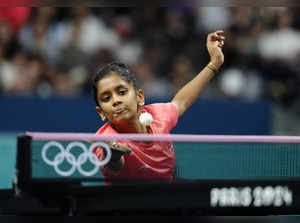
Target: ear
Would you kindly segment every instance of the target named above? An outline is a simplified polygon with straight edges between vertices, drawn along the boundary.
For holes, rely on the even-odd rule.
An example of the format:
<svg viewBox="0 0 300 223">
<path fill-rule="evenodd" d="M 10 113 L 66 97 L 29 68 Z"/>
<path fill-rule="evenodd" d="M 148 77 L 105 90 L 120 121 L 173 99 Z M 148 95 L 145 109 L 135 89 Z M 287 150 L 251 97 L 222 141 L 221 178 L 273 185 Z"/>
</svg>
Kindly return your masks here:
<svg viewBox="0 0 300 223">
<path fill-rule="evenodd" d="M 138 106 L 140 107 L 144 106 L 145 102 L 144 95 L 144 91 L 140 89 L 138 90 L 137 91 L 137 98 Z"/>
<path fill-rule="evenodd" d="M 96 106 L 96 110 L 98 114 L 101 118 L 102 121 L 105 121 L 106 119 L 106 117 L 103 113 L 102 109 L 98 106 Z"/>
</svg>

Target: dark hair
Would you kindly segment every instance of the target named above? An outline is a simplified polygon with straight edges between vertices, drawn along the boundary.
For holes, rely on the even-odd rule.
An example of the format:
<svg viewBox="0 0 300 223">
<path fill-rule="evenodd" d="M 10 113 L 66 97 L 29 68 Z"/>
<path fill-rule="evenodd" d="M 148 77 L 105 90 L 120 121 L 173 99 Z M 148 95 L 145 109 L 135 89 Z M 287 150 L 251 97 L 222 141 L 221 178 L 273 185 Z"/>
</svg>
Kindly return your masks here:
<svg viewBox="0 0 300 223">
<path fill-rule="evenodd" d="M 120 77 L 122 79 L 132 84 L 135 90 L 137 90 L 139 89 L 136 77 L 135 76 L 131 71 L 127 65 L 123 63 L 119 62 L 112 62 L 99 69 L 99 70 L 96 74 L 93 80 L 92 87 L 92 92 L 94 100 L 98 106 L 99 104 L 97 98 L 98 88 L 97 90 L 97 85 L 98 81 L 111 72 L 113 72 L 117 73 Z"/>
</svg>

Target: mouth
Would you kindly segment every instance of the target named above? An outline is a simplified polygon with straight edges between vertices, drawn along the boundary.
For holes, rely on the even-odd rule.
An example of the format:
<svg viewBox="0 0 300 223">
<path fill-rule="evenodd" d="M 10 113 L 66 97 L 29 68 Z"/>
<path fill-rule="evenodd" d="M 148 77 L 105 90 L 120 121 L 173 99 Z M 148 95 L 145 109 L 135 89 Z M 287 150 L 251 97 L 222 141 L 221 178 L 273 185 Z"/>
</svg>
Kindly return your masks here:
<svg viewBox="0 0 300 223">
<path fill-rule="evenodd" d="M 118 109 L 114 111 L 114 115 L 118 116 L 119 115 L 124 113 L 127 112 L 127 109 L 123 108 L 119 108 L 121 109 Z"/>
</svg>

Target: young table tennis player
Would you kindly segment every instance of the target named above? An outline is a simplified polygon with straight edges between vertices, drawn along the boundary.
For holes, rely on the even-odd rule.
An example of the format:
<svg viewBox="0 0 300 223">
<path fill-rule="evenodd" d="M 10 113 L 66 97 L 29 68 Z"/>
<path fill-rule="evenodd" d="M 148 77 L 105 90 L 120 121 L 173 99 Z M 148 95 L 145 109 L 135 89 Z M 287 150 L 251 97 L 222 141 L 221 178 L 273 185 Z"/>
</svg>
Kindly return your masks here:
<svg viewBox="0 0 300 223">
<path fill-rule="evenodd" d="M 210 57 L 210 62 L 203 69 L 200 73 L 178 91 L 170 103 L 157 103 L 144 105 L 144 91 L 137 86 L 136 78 L 127 65 L 121 63 L 115 62 L 108 64 L 99 70 L 94 78 L 93 87 L 93 96 L 97 105 L 96 110 L 103 121 L 109 121 L 98 130 L 96 134 L 120 134 L 124 133 L 161 134 L 168 134 L 176 126 L 178 118 L 195 102 L 207 84 L 215 74 L 224 62 L 224 57 L 222 49 L 225 40 L 224 31 L 220 30 L 207 35 L 206 44 Z M 173 179 L 173 173 L 175 162 L 175 157 L 174 148 L 172 142 L 141 142 L 120 140 L 109 144 L 116 149 L 112 149 L 112 159 L 108 164 L 100 168 L 105 178 Z M 105 155 L 101 148 L 97 148 L 93 151 L 101 161 Z"/>
</svg>

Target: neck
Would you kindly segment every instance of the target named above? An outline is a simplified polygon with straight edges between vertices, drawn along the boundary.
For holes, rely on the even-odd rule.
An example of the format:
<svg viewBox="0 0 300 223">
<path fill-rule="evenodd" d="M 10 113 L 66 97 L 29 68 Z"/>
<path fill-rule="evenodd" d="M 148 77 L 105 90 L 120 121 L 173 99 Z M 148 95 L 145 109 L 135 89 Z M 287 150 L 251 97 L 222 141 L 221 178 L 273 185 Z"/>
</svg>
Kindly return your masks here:
<svg viewBox="0 0 300 223">
<path fill-rule="evenodd" d="M 119 126 L 111 125 L 120 133 L 135 134 L 145 134 L 150 133 L 149 128 L 146 128 L 148 127 L 142 125 L 138 120 L 135 120 L 135 121 L 128 123 L 124 123 L 117 125 Z"/>
</svg>

